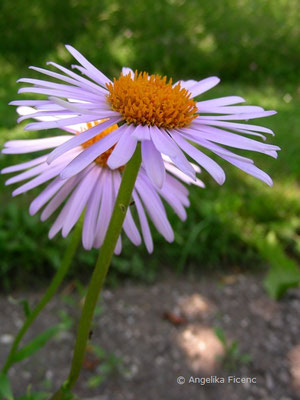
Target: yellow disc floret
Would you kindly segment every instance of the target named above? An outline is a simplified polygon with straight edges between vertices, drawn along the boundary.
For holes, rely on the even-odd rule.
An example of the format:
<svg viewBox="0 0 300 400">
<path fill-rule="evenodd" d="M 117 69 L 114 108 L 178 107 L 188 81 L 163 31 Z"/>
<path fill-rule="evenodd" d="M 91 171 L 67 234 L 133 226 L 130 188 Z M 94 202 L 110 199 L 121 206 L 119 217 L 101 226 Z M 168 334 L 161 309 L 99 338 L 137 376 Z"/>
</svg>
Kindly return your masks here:
<svg viewBox="0 0 300 400">
<path fill-rule="evenodd" d="M 117 129 L 119 125 L 115 124 L 110 127 L 104 130 L 91 139 L 85 142 L 81 145 L 84 149 L 85 148 L 89 147 L 100 140 L 113 131 Z M 109 149 L 103 153 L 94 160 L 96 163 L 103 167 L 107 167 L 107 160 L 111 154 L 115 146 L 114 146 Z M 84 132 L 93 127 L 106 121 L 108 120 L 106 119 L 102 120 L 98 120 L 91 122 L 86 123 L 84 127 L 82 128 L 80 132 L 77 132 L 77 134 L 84 134 Z M 121 167 L 120 170 L 124 170 L 124 167 Z"/>
<path fill-rule="evenodd" d="M 129 75 L 120 75 L 119 79 L 114 79 L 114 83 L 106 84 L 109 92 L 107 99 L 113 110 L 120 112 L 127 124 L 155 126 L 168 129 L 187 127 L 196 116 L 197 111 L 196 102 L 190 98 L 190 92 L 182 87 L 179 83 L 172 87 L 172 78 L 167 83 L 167 78 L 159 75 L 150 75 L 146 72 L 140 73 L 136 71 L 133 78 Z"/>
</svg>

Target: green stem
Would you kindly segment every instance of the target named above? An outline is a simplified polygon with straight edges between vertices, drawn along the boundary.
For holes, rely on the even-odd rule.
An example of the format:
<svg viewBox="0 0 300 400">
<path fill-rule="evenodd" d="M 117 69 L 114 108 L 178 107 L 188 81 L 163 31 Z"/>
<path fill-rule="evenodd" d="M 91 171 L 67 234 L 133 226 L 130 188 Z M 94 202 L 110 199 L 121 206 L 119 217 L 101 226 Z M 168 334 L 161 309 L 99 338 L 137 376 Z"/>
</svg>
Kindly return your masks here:
<svg viewBox="0 0 300 400">
<path fill-rule="evenodd" d="M 72 260 L 74 256 L 80 240 L 83 218 L 82 216 L 75 229 L 70 242 L 66 250 L 60 267 L 57 271 L 50 284 L 45 294 L 39 303 L 28 316 L 20 330 L 17 335 L 13 343 L 6 361 L 4 366 L 1 372 L 6 374 L 14 362 L 13 360 L 16 353 L 18 349 L 20 343 L 25 334 L 37 317 L 54 295 L 57 291 L 67 272 L 71 264 Z"/>
<path fill-rule="evenodd" d="M 70 373 L 68 378 L 61 388 L 52 396 L 50 400 L 63 400 L 67 392 L 68 394 L 76 382 L 79 376 L 81 370 L 93 316 L 100 292 L 109 268 L 111 259 L 119 236 L 121 231 L 128 207 L 130 202 L 133 189 L 141 163 L 140 145 L 137 148 L 131 159 L 126 166 L 122 179 L 115 205 L 103 245 L 101 248 L 89 285 L 79 323 L 71 368 Z"/>
</svg>

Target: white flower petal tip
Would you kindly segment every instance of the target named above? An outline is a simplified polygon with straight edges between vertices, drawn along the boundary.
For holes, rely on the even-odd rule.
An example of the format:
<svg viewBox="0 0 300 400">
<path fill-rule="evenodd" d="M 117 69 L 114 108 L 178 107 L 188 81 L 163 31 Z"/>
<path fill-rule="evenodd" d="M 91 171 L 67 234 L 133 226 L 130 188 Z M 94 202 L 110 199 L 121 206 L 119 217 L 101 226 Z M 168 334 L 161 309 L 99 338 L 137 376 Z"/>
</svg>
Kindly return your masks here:
<svg viewBox="0 0 300 400">
<path fill-rule="evenodd" d="M 73 52 L 76 53 L 78 52 L 73 46 L 69 44 L 65 44 L 66 49 L 72 54 Z"/>
<path fill-rule="evenodd" d="M 170 232 L 170 235 L 164 238 L 170 243 L 172 243 L 174 240 L 175 237 L 174 234 L 173 230 L 171 234 Z"/>
<path fill-rule="evenodd" d="M 210 80 L 210 83 L 212 86 L 213 87 L 219 84 L 221 80 L 220 78 L 216 76 L 211 76 L 213 77 L 206 78 Z"/>
<path fill-rule="evenodd" d="M 23 129 L 26 131 L 33 131 L 37 130 L 35 128 L 35 123 L 29 123 L 31 124 L 27 124 Z"/>
<path fill-rule="evenodd" d="M 17 195 L 21 194 L 21 191 L 18 189 L 14 190 L 12 193 L 12 197 L 16 197 Z"/>
<path fill-rule="evenodd" d="M 52 230 L 52 228 L 51 228 L 48 234 L 48 238 L 51 240 L 52 239 L 57 235 L 58 231 Z"/>
<path fill-rule="evenodd" d="M 31 205 L 30 204 L 29 213 L 32 217 L 33 216 L 38 212 L 38 210 L 36 206 L 34 204 L 33 206 Z"/>
<path fill-rule="evenodd" d="M 132 78 L 134 77 L 134 73 L 132 69 L 127 67 L 123 67 L 122 70 L 122 75 L 125 76 L 130 75 L 131 79 Z"/>
<path fill-rule="evenodd" d="M 191 98 L 192 98 L 196 97 L 205 92 L 211 89 L 216 86 L 220 82 L 220 78 L 216 77 L 217 76 L 214 76 L 207 78 L 200 81 L 195 84 L 187 89 L 191 94 Z"/>
<path fill-rule="evenodd" d="M 265 154 L 270 156 L 271 157 L 275 159 L 279 158 L 278 157 L 277 151 L 281 150 L 279 149 L 276 151 L 266 151 Z"/>
</svg>

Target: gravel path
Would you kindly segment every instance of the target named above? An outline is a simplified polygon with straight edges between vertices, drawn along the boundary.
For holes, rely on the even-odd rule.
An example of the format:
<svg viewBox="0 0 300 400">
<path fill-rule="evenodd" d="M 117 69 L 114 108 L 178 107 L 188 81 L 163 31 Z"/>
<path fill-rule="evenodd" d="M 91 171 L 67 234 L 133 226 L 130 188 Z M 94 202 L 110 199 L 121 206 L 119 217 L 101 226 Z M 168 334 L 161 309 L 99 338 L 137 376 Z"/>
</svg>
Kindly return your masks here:
<svg viewBox="0 0 300 400">
<path fill-rule="evenodd" d="M 278 303 L 267 297 L 261 285 L 262 277 L 242 274 L 219 277 L 192 277 L 184 279 L 169 273 L 159 282 L 151 286 L 128 283 L 114 290 L 105 290 L 98 307 L 89 348 L 85 359 L 84 370 L 74 392 L 82 399 L 107 400 L 220 400 L 277 400 L 300 399 L 300 289 L 293 290 Z M 61 320 L 74 323 L 72 328 L 62 331 L 43 349 L 35 355 L 12 368 L 10 373 L 16 395 L 24 394 L 29 383 L 33 390 L 53 391 L 66 377 L 71 356 L 76 322 L 80 308 L 80 297 L 70 283 L 52 302 L 42 314 L 26 339 Z M 3 295 L 0 299 L 0 362 L 2 363 L 8 350 L 14 333 L 23 320 L 20 307 L 10 303 Z M 217 327 L 222 329 L 229 344 L 236 340 L 238 353 L 226 351 L 214 332 Z M 40 297 L 41 293 L 27 293 L 26 297 L 33 303 Z M 13 293 L 14 298 L 22 298 L 24 293 Z M 241 377 L 246 378 L 244 383 L 238 383 Z"/>
</svg>

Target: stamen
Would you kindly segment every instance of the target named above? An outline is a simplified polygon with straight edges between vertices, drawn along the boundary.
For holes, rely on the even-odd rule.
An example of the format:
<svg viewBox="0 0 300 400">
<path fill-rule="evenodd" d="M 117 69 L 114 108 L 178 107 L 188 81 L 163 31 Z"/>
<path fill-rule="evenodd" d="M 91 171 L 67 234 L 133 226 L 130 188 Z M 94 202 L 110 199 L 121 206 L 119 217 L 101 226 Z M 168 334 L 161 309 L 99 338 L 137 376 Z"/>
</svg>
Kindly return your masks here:
<svg viewBox="0 0 300 400">
<path fill-rule="evenodd" d="M 172 87 L 172 78 L 167 82 L 166 76 L 162 78 L 160 75 L 150 75 L 146 72 L 140 73 L 136 71 L 133 80 L 129 74 L 125 76 L 122 73 L 118 79 L 114 79 L 114 82 L 106 85 L 109 91 L 107 99 L 113 110 L 120 112 L 124 119 L 129 124 L 155 126 L 167 129 L 180 128 L 188 126 L 197 115 L 197 111 L 196 102 L 190 98 L 190 92 L 182 87 L 179 83 Z"/>
</svg>

